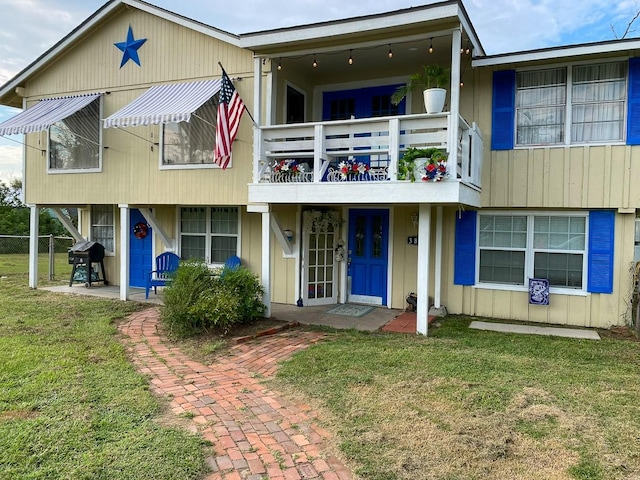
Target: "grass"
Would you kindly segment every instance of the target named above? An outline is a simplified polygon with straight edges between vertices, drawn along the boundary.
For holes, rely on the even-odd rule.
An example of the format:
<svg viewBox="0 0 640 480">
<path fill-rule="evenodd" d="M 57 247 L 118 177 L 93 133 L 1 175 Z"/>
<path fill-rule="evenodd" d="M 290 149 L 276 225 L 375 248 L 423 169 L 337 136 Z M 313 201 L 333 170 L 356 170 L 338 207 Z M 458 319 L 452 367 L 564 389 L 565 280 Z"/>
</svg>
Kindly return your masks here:
<svg viewBox="0 0 640 480">
<path fill-rule="evenodd" d="M 28 270 L 29 258 L 28 254 L 0 254 L 0 277 L 8 276 L 24 278 L 28 279 Z M 54 268 L 55 278 L 58 282 L 68 282 L 73 266 L 68 264 L 68 257 L 67 253 L 56 253 L 54 256 Z M 38 272 L 40 281 L 44 283 L 48 283 L 49 261 L 49 254 L 38 254 Z"/>
<path fill-rule="evenodd" d="M 430 338 L 374 333 L 338 332 L 333 338 L 298 353 L 279 370 L 276 387 L 300 393 L 326 416 L 328 428 L 335 432 L 341 454 L 363 479 L 623 479 L 640 477 L 640 456 L 637 452 L 637 442 L 640 437 L 640 343 L 606 338 L 600 342 L 552 337 L 515 335 L 468 330 L 469 317 L 448 317 L 439 329 L 430 329 Z"/>
<path fill-rule="evenodd" d="M 123 346 L 117 341 L 115 322 L 140 307 L 135 303 L 60 295 L 26 288 L 26 271 L 18 267 L 10 256 L 0 256 L 0 385 L 0 479 L 198 479 L 205 472 L 203 443 L 200 438 L 164 421 L 165 407 L 149 392 L 147 379 L 137 373 L 126 357 Z"/>
</svg>

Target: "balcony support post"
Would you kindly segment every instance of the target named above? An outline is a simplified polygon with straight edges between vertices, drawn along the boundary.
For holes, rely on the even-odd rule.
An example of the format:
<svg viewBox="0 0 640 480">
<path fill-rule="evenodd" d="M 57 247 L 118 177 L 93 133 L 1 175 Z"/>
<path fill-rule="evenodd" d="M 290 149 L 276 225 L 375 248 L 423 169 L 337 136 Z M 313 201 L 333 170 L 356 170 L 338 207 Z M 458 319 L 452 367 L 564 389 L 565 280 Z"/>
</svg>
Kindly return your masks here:
<svg viewBox="0 0 640 480">
<path fill-rule="evenodd" d="M 434 307 L 437 309 L 441 308 L 442 273 L 443 243 L 443 208 L 440 204 L 436 209 L 436 223 L 435 268 L 434 299 Z"/>
<path fill-rule="evenodd" d="M 448 149 L 449 159 L 447 163 L 448 174 L 454 179 L 457 168 L 458 142 L 460 95 L 461 57 L 460 51 L 461 47 L 461 26 L 459 26 L 452 31 L 452 37 L 451 82 L 450 94 L 451 104 L 451 110 L 449 118 L 449 128 Z"/>
<path fill-rule="evenodd" d="M 418 261 L 417 284 L 417 307 L 416 311 L 417 321 L 417 333 L 427 335 L 428 333 L 429 289 L 430 251 L 430 247 L 431 209 L 431 205 L 427 203 L 420 203 L 419 208 L 418 235 Z"/>
<path fill-rule="evenodd" d="M 29 275 L 28 280 L 30 289 L 36 289 L 38 284 L 38 245 L 39 223 L 40 208 L 36 205 L 29 205 L 30 211 L 30 225 L 29 248 Z"/>
</svg>

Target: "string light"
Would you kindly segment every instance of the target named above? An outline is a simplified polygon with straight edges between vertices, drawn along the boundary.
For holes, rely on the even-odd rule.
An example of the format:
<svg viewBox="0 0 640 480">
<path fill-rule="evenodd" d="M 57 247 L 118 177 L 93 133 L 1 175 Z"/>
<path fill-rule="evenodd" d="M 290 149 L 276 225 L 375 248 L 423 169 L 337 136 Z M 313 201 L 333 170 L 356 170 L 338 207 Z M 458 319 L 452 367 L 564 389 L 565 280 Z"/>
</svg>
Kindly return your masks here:
<svg viewBox="0 0 640 480">
<path fill-rule="evenodd" d="M 315 69 L 318 65 L 316 58 L 316 56 L 314 53 L 314 57 L 312 65 Z"/>
<path fill-rule="evenodd" d="M 433 53 L 433 37 L 431 37 L 430 40 L 429 52 L 430 54 Z"/>
<path fill-rule="evenodd" d="M 278 71 L 282 70 L 281 58 L 280 58 L 278 63 L 277 68 Z"/>
<path fill-rule="evenodd" d="M 348 60 L 348 64 L 351 65 L 353 64 L 352 51 L 352 49 L 350 49 L 350 55 Z"/>
<path fill-rule="evenodd" d="M 393 56 L 393 54 L 390 43 L 389 45 L 388 58 L 392 58 Z"/>
</svg>

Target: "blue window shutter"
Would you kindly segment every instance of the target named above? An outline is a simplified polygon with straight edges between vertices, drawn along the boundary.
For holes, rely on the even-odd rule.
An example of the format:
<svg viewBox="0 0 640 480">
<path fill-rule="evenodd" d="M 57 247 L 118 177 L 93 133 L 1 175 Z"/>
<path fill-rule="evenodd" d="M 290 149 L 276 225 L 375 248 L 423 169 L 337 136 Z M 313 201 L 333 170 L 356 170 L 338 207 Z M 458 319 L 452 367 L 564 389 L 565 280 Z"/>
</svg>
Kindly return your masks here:
<svg viewBox="0 0 640 480">
<path fill-rule="evenodd" d="M 628 92 L 627 137 L 627 144 L 632 145 L 636 145 L 640 144 L 640 57 L 629 58 L 629 73 Z"/>
<path fill-rule="evenodd" d="M 515 70 L 494 71 L 493 80 L 492 121 L 492 141 L 491 146 L 492 150 L 509 150 L 514 148 L 515 108 L 516 74 Z"/>
<path fill-rule="evenodd" d="M 477 211 L 465 211 L 460 215 L 456 214 L 455 250 L 454 259 L 454 284 L 459 285 L 474 285 L 475 281 L 476 249 L 476 238 L 477 232 L 476 228 L 477 220 Z"/>
<path fill-rule="evenodd" d="M 594 293 L 613 293 L 614 262 L 615 222 L 615 211 L 591 211 L 589 215 L 589 240 L 588 263 L 588 278 L 587 291 Z"/>
</svg>

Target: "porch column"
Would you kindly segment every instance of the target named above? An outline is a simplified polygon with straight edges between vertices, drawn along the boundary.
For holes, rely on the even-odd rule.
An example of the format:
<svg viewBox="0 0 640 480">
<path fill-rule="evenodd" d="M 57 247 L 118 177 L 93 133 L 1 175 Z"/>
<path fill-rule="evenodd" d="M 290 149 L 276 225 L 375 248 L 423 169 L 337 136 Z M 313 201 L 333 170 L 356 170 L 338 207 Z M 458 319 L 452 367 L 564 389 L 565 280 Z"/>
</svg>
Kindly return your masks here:
<svg viewBox="0 0 640 480">
<path fill-rule="evenodd" d="M 266 212 L 262 212 L 262 276 L 261 280 L 264 290 L 263 302 L 266 307 L 265 316 L 267 318 L 271 317 L 270 271 L 271 261 L 270 257 L 271 245 L 271 225 L 270 227 L 271 219 L 270 208 L 268 207 Z"/>
<path fill-rule="evenodd" d="M 260 177 L 260 165 L 262 154 L 262 131 L 259 127 L 262 117 L 262 59 L 258 57 L 254 57 L 254 91 L 253 112 L 253 116 L 258 125 L 254 125 L 253 129 L 254 133 L 253 150 L 253 182 L 258 184 Z"/>
<path fill-rule="evenodd" d="M 460 105 L 460 92 L 461 56 L 460 52 L 461 44 L 461 27 L 459 26 L 452 31 L 452 50 L 451 73 L 450 77 L 451 81 L 450 100 L 451 100 L 448 151 L 451 160 L 447 163 L 447 169 L 452 178 L 456 178 L 457 164 L 456 160 L 458 149 L 458 138 Z"/>
<path fill-rule="evenodd" d="M 431 204 L 419 204 L 418 248 L 417 297 L 417 333 L 427 335 L 428 331 L 428 316 L 429 304 L 428 300 L 429 286 L 429 276 L 430 264 L 429 260 L 430 246 Z"/>
<path fill-rule="evenodd" d="M 30 205 L 30 226 L 29 249 L 29 287 L 33 289 L 37 289 L 38 279 L 38 244 L 39 218 L 40 208 L 35 205 Z"/>
<path fill-rule="evenodd" d="M 120 204 L 120 263 L 120 299 L 124 301 L 129 299 L 129 294 L 130 272 L 129 266 L 130 252 L 130 237 L 129 233 L 130 223 L 130 209 L 128 204 Z"/>
<path fill-rule="evenodd" d="M 436 210 L 437 214 L 436 221 L 436 237 L 435 260 L 435 272 L 434 295 L 434 307 L 438 310 L 441 306 L 442 269 L 443 245 L 443 206 L 438 206 Z"/>
</svg>

